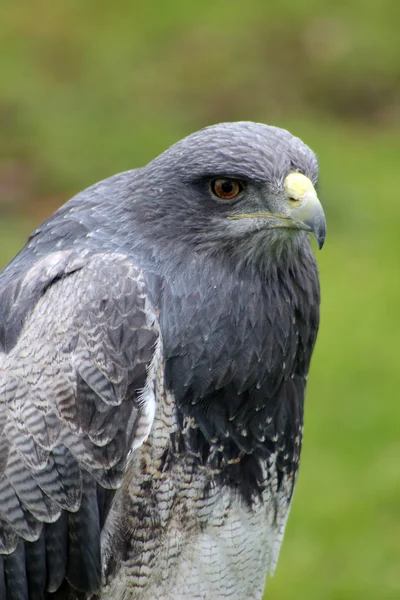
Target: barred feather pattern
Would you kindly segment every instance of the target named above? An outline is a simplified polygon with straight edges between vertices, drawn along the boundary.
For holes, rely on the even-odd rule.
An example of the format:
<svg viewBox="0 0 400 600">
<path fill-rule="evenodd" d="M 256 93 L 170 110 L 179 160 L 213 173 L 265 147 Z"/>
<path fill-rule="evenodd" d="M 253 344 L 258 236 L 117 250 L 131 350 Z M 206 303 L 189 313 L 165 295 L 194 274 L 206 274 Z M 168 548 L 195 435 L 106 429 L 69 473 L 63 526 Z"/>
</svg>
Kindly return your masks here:
<svg viewBox="0 0 400 600">
<path fill-rule="evenodd" d="M 154 382 L 156 396 L 159 400 L 152 430 L 147 440 L 131 457 L 123 484 L 118 491 L 102 535 L 104 584 L 100 600 L 224 600 L 260 600 L 264 588 L 267 572 L 274 572 L 290 507 L 295 475 L 291 472 L 282 482 L 278 482 L 276 453 L 263 463 L 263 493 L 248 506 L 232 486 L 219 484 L 217 471 L 211 469 L 210 462 L 200 467 L 198 461 L 185 446 L 185 435 L 195 424 L 187 421 L 182 433 L 178 413 L 173 396 L 165 390 L 163 370 L 157 369 Z"/>
<path fill-rule="evenodd" d="M 0 593 L 0 597 L 21 600 L 42 598 L 45 591 L 55 591 L 66 577 L 77 589 L 93 591 L 100 586 L 100 520 L 97 488 L 113 490 L 120 484 L 129 449 L 141 444 L 150 431 L 155 411 L 155 397 L 146 389 L 147 370 L 153 356 L 158 330 L 156 317 L 148 303 L 143 279 L 139 270 L 121 254 L 89 256 L 76 270 L 66 268 L 74 260 L 71 252 L 58 252 L 40 261 L 20 281 L 20 297 L 26 302 L 24 287 L 46 279 L 46 291 L 27 315 L 16 344 L 7 352 L 0 353 L 0 554 L 4 555 L 0 567 L 0 591 L 5 587 L 7 594 Z M 18 327 L 18 295 L 13 304 L 14 318 Z"/>
</svg>

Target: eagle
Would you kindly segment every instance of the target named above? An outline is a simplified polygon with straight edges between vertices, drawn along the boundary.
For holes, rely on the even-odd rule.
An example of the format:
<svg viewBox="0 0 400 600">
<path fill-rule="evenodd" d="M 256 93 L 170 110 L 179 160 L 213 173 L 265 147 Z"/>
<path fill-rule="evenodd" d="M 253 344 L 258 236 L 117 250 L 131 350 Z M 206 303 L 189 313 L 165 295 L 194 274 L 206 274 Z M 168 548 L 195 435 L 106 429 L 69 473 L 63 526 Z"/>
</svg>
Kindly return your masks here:
<svg viewBox="0 0 400 600">
<path fill-rule="evenodd" d="M 26 245 L 0 274 L 0 599 L 5 600 L 220 600 L 260 600 L 268 573 L 274 571 L 293 494 L 302 443 L 304 395 L 309 367 L 318 329 L 320 300 L 318 272 L 310 240 L 311 232 L 321 248 L 327 231 L 324 213 L 317 196 L 318 162 L 310 147 L 284 129 L 251 122 L 234 122 L 209 126 L 181 140 L 145 166 L 101 181 L 72 198 L 31 234 Z"/>
</svg>

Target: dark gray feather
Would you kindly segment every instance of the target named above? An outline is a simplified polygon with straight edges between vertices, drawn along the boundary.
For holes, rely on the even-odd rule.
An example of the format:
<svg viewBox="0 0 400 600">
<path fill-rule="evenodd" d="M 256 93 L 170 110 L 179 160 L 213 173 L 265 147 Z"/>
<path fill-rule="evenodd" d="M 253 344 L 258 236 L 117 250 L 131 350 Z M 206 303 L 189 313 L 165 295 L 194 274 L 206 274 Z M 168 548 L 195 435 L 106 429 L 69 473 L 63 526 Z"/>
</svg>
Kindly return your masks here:
<svg viewBox="0 0 400 600">
<path fill-rule="evenodd" d="M 0 420 L 5 425 L 0 439 L 3 475 L 0 479 L 0 538 L 3 551 L 10 552 L 5 564 L 6 579 L 26 573 L 11 597 L 27 599 L 26 585 L 30 591 L 30 598 L 39 598 L 46 588 L 56 590 L 65 576 L 75 588 L 89 591 L 98 589 L 100 578 L 100 516 L 97 504 L 96 481 L 110 490 L 119 484 L 128 452 L 134 442 L 136 420 L 144 408 L 139 394 L 144 387 L 157 336 L 157 326 L 146 296 L 145 284 L 139 270 L 123 255 L 109 257 L 103 254 L 78 259 L 69 252 L 60 252 L 43 258 L 20 276 L 20 285 L 3 288 L 3 296 L 11 299 L 3 305 L 3 323 L 7 329 L 10 317 L 20 327 L 10 336 L 6 334 L 2 364 Z M 27 541 L 26 552 L 21 540 L 16 551 L 17 536 Z M 7 600 L 11 591 L 7 582 Z M 69 511 L 69 519 L 65 518 L 64 510 Z"/>
</svg>

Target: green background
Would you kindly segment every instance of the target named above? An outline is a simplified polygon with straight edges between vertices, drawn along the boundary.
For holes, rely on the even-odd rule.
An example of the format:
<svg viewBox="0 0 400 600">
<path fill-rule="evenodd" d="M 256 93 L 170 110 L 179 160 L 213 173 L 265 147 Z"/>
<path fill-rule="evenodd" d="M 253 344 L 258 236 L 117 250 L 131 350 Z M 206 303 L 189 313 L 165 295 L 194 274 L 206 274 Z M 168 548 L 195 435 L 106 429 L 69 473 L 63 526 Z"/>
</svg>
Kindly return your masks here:
<svg viewBox="0 0 400 600">
<path fill-rule="evenodd" d="M 329 2 L 325 0 L 170 1 L 72 1 L 18 0 L 0 3 L 0 261 L 6 263 L 22 244 L 29 231 L 76 191 L 118 171 L 140 166 L 181 137 L 201 127 L 218 121 L 250 119 L 285 127 L 301 137 L 319 154 L 321 173 L 321 195 L 328 219 L 328 237 L 323 251 L 318 254 L 322 287 L 322 313 L 320 333 L 310 375 L 306 408 L 305 440 L 299 479 L 276 575 L 268 583 L 266 597 L 277 600 L 302 599 L 363 600 L 400 598 L 400 399 L 399 395 L 400 325 L 400 226 L 399 168 L 400 150 L 400 3 L 396 0 L 361 0 Z"/>
</svg>

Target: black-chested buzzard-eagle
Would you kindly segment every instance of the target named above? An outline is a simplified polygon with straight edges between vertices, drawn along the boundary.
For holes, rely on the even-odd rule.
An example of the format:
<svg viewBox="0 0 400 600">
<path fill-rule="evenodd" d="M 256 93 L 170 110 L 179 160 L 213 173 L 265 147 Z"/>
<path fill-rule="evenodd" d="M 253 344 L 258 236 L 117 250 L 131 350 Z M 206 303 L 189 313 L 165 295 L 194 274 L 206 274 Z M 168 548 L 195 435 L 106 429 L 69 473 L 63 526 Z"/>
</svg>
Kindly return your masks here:
<svg viewBox="0 0 400 600">
<path fill-rule="evenodd" d="M 317 270 L 308 235 L 313 232 L 320 247 L 325 237 L 325 217 L 314 188 L 318 177 L 316 156 L 304 143 L 283 129 L 248 122 L 219 124 L 199 131 L 177 143 L 145 167 L 114 176 L 76 195 L 32 234 L 26 246 L 0 274 L 0 599 L 5 600 L 78 599 L 125 600 L 248 600 L 261 598 L 267 571 L 274 569 L 286 522 L 298 468 L 302 436 L 304 392 L 318 327 L 319 293 Z"/>
</svg>

